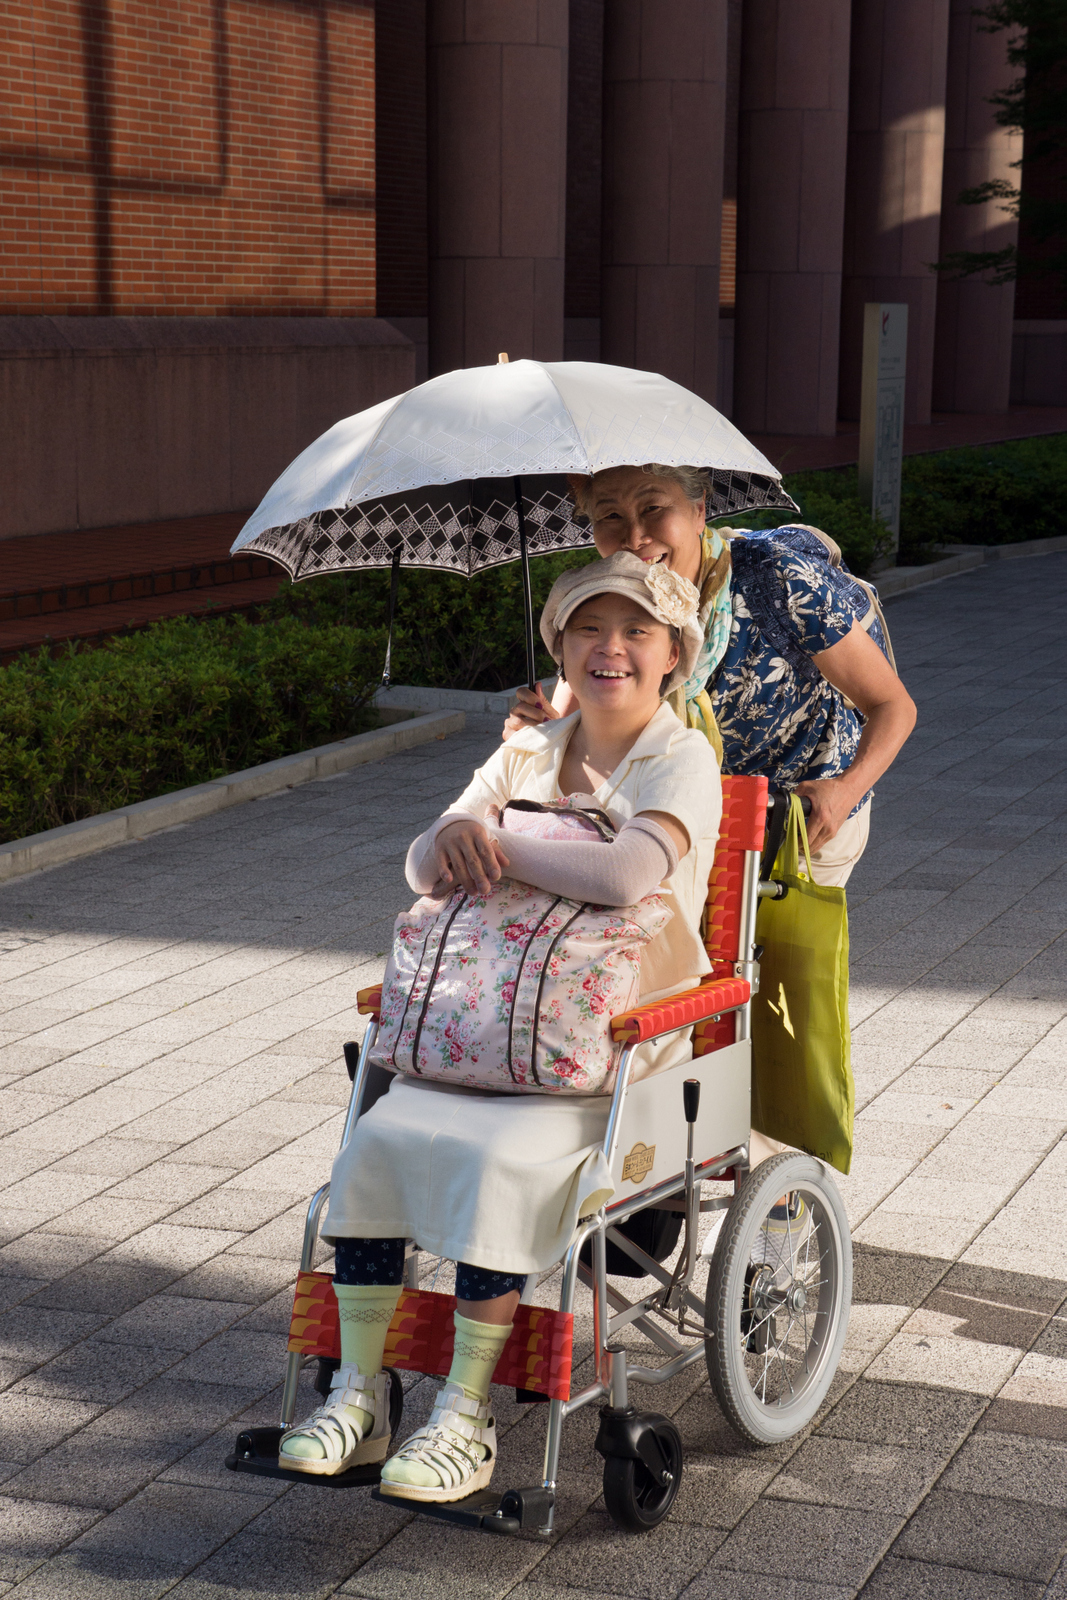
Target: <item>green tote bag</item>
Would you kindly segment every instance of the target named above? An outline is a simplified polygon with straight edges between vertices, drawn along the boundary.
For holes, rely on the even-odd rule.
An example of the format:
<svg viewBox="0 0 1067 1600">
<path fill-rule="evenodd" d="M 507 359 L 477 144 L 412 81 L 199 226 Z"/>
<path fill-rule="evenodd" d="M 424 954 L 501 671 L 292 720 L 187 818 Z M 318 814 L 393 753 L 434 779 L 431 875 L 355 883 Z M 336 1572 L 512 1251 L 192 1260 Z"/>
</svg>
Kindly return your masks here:
<svg viewBox="0 0 1067 1600">
<path fill-rule="evenodd" d="M 753 1068 L 752 1127 L 766 1136 L 806 1151 L 848 1174 L 853 1144 L 854 1088 L 851 1069 L 848 1006 L 849 946 L 845 889 L 815 884 L 800 800 L 793 795 L 786 833 L 772 876 L 788 887 L 783 899 L 761 899 L 757 920 L 757 942 L 763 946 L 759 991 L 753 1002 Z M 803 842 L 807 874 L 800 874 L 799 843 Z"/>
</svg>

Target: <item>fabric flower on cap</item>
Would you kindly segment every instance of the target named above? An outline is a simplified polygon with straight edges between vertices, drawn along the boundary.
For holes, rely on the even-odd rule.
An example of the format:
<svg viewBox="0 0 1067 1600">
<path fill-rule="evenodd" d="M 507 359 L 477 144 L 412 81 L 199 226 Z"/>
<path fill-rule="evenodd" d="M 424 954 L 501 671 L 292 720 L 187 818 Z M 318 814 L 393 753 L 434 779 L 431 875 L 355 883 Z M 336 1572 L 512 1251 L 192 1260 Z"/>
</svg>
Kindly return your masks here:
<svg viewBox="0 0 1067 1600">
<path fill-rule="evenodd" d="M 670 569 L 664 562 L 648 564 L 643 580 L 653 596 L 655 614 L 663 622 L 682 628 L 695 619 L 699 605 L 699 591 L 691 581 Z"/>
</svg>

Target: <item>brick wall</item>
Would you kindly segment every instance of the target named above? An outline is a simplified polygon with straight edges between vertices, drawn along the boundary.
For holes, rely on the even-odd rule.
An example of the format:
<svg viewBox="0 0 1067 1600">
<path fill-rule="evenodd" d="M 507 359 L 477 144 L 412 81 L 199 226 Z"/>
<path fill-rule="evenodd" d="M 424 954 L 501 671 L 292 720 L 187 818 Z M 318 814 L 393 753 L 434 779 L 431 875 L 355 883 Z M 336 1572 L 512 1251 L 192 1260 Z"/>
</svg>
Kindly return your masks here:
<svg viewBox="0 0 1067 1600">
<path fill-rule="evenodd" d="M 5 243 L 0 263 L 0 311 L 12 314 L 164 315 L 374 315 L 375 306 L 374 6 L 367 0 L 47 0 L 5 0 L 0 28 L 0 227 Z"/>
</svg>

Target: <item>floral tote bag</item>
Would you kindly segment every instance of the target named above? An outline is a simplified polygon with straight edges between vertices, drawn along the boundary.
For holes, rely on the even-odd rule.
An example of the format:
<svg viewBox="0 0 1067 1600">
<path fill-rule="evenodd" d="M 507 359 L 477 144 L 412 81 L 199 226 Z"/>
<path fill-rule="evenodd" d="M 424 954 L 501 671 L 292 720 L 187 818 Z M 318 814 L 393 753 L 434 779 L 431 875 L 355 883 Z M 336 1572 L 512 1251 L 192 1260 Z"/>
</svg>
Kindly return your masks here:
<svg viewBox="0 0 1067 1600">
<path fill-rule="evenodd" d="M 611 1018 L 637 1004 L 642 950 L 668 922 L 673 912 L 654 893 L 631 907 L 611 908 L 568 900 L 504 877 L 484 896 L 469 896 L 459 889 L 443 901 L 424 898 L 397 919 L 393 948 L 383 984 L 379 1035 L 372 1060 L 390 1069 L 416 1077 L 512 1093 L 610 1093 L 619 1052 L 610 1035 Z M 502 827 L 552 839 L 600 838 L 608 848 L 615 832 L 607 815 L 591 806 L 512 801 L 503 810 Z"/>
</svg>

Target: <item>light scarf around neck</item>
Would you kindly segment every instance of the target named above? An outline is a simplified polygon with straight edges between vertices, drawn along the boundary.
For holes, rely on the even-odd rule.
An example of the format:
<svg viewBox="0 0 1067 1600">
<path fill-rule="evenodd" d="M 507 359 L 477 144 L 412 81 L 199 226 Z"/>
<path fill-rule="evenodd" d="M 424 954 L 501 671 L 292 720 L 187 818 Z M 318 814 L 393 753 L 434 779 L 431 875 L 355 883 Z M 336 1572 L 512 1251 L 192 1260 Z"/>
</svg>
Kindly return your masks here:
<svg viewBox="0 0 1067 1600">
<path fill-rule="evenodd" d="M 702 536 L 702 559 L 696 583 L 700 593 L 699 619 L 704 629 L 704 642 L 693 671 L 685 683 L 675 688 L 667 699 L 679 720 L 703 733 L 714 749 L 721 766 L 723 747 L 707 687 L 708 680 L 722 660 L 729 642 L 732 619 L 730 580 L 731 567 L 729 549 L 718 530 L 706 527 Z"/>
</svg>

